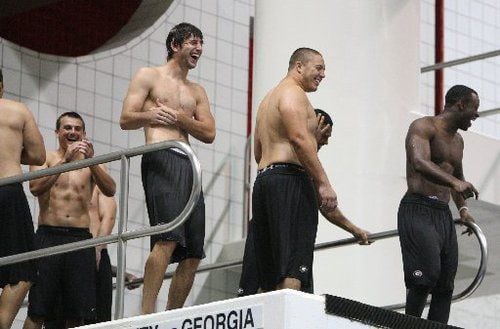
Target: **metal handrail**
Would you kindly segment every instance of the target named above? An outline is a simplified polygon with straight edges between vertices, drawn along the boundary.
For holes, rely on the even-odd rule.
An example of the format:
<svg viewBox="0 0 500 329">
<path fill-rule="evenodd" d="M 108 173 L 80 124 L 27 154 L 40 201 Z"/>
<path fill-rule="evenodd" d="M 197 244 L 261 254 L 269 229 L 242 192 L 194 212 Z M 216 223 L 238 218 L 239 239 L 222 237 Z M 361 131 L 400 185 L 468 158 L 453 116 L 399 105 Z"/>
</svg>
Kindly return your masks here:
<svg viewBox="0 0 500 329">
<path fill-rule="evenodd" d="M 481 252 L 481 258 L 480 265 L 477 272 L 475 277 L 471 284 L 467 287 L 461 292 L 452 296 L 452 301 L 455 302 L 462 300 L 470 296 L 480 285 L 486 273 L 488 257 L 487 244 L 486 238 L 484 234 L 478 225 L 474 223 L 470 222 L 463 222 L 459 219 L 455 219 L 455 224 L 463 224 L 472 230 L 478 241 L 480 246 Z M 399 304 L 395 304 L 382 307 L 390 310 L 402 309 L 407 305 L 404 303 Z M 429 305 L 431 301 L 427 300 L 426 304 Z"/>
<path fill-rule="evenodd" d="M 479 242 L 481 251 L 481 259 L 477 274 L 472 283 L 463 291 L 453 296 L 451 300 L 456 301 L 464 299 L 470 296 L 480 285 L 486 273 L 488 255 L 486 238 L 484 234 L 477 224 L 470 222 L 463 223 L 459 219 L 455 219 L 455 224 L 464 224 L 473 231 Z M 242 265 L 243 260 L 234 260 L 199 266 L 199 267 L 196 273 L 200 273 L 215 270 L 226 269 Z M 340 240 L 316 244 L 314 249 L 315 251 L 339 247 L 358 243 L 358 239 L 354 238 L 339 239 Z M 369 235 L 369 240 L 374 241 L 381 240 L 398 236 L 398 230 L 390 230 Z M 406 304 L 402 303 L 382 307 L 391 310 L 404 308 Z M 143 283 L 143 278 L 140 278 L 127 283 L 126 285 L 133 285 Z M 165 274 L 164 279 L 169 279 L 173 277 L 174 271 L 170 271 Z"/>
<path fill-rule="evenodd" d="M 116 304 L 115 319 L 123 317 L 123 300 L 126 241 L 132 239 L 165 232 L 175 229 L 185 221 L 194 208 L 201 192 L 201 169 L 200 164 L 189 145 L 180 141 L 166 141 L 158 143 L 151 144 L 98 156 L 88 159 L 80 160 L 65 164 L 6 178 L 0 179 L 0 186 L 21 182 L 83 168 L 120 159 L 122 163 L 122 167 L 120 179 L 121 188 L 120 201 L 120 210 L 119 233 L 111 235 L 37 250 L 0 258 L 0 266 L 49 256 L 92 247 L 109 243 L 118 243 L 118 253 L 119 265 L 117 273 L 117 282 L 121 283 L 118 287 L 116 295 Z M 128 180 L 129 158 L 146 153 L 174 147 L 180 149 L 186 154 L 192 164 L 193 178 L 193 184 L 189 198 L 185 207 L 177 217 L 171 223 L 130 231 L 125 231 L 128 214 L 127 210 L 128 202 Z"/>
<path fill-rule="evenodd" d="M 466 57 L 458 59 L 445 62 L 437 63 L 432 65 L 426 66 L 421 68 L 421 73 L 423 73 L 437 70 L 450 67 L 467 63 L 488 58 L 495 57 L 500 55 L 500 50 L 496 50 L 494 51 L 488 52 L 476 55 Z"/>
</svg>

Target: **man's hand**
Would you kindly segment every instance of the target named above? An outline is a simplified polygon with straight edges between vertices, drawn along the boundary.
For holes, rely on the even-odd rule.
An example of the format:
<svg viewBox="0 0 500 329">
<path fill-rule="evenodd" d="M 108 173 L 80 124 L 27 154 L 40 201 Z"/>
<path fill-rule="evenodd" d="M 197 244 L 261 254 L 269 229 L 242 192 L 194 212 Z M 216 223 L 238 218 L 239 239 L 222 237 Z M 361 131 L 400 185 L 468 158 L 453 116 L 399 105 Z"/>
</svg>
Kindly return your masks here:
<svg viewBox="0 0 500 329">
<path fill-rule="evenodd" d="M 363 245 L 369 245 L 375 241 L 369 239 L 370 232 L 366 231 L 362 229 L 359 228 L 352 232 L 352 235 L 358 240 L 358 244 Z"/>
<path fill-rule="evenodd" d="M 132 290 L 138 288 L 141 284 L 142 283 L 131 283 L 131 282 L 133 282 L 137 280 L 137 277 L 130 273 L 126 272 L 125 275 L 125 282 L 130 284 L 126 285 L 126 286 L 128 290 Z"/>
<path fill-rule="evenodd" d="M 100 263 L 101 259 L 101 252 L 102 248 L 101 246 L 97 246 L 95 247 L 96 255 L 96 269 L 99 270 Z"/>
<path fill-rule="evenodd" d="M 177 119 L 178 111 L 173 109 L 169 107 L 163 103 L 158 99 L 155 100 L 156 106 L 151 108 L 149 112 L 151 117 L 150 118 L 150 125 L 176 125 Z"/>
<path fill-rule="evenodd" d="M 67 162 L 71 162 L 75 160 L 78 160 L 78 155 L 83 153 L 84 157 L 87 151 L 88 147 L 87 143 L 83 141 L 76 141 L 70 144 L 69 144 L 64 155 L 64 160 L 67 164 Z"/>
<path fill-rule="evenodd" d="M 320 185 L 318 188 L 318 201 L 320 210 L 325 212 L 329 212 L 335 210 L 335 209 L 338 205 L 337 196 L 334 190 L 333 189 L 330 185 Z"/>
<path fill-rule="evenodd" d="M 459 180 L 453 187 L 453 189 L 461 195 L 465 199 L 472 197 L 475 197 L 476 201 L 478 199 L 479 193 L 474 186 L 470 183 L 466 181 Z"/>
<path fill-rule="evenodd" d="M 322 145 L 322 141 L 327 141 L 331 134 L 331 125 L 326 123 L 325 122 L 325 117 L 318 113 L 317 118 L 317 126 L 314 133 L 315 138 L 318 145 L 318 150 L 320 149 Z"/>
<path fill-rule="evenodd" d="M 460 219 L 461 225 L 468 222 L 474 223 L 475 221 L 474 219 L 468 211 L 469 210 L 465 207 L 462 207 L 459 213 L 460 215 Z M 469 237 L 473 232 L 472 229 L 468 227 L 467 229 L 462 232 L 462 236 L 464 234 L 468 234 Z"/>
</svg>

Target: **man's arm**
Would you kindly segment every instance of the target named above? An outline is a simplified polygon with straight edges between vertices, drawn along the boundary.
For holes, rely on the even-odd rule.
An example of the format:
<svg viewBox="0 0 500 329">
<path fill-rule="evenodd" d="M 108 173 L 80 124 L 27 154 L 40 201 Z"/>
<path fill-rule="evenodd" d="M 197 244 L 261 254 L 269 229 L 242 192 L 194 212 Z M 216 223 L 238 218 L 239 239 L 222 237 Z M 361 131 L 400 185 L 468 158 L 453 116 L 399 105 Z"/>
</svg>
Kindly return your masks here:
<svg viewBox="0 0 500 329">
<path fill-rule="evenodd" d="M 177 109 L 169 108 L 158 100 L 156 102 L 157 106 L 168 114 L 168 123 L 176 126 L 185 131 L 190 135 L 199 140 L 205 143 L 212 143 L 216 134 L 215 121 L 210 110 L 208 98 L 205 91 L 201 86 L 194 84 L 193 87 L 195 89 L 196 103 L 197 101 L 196 108 L 192 117 L 188 115 L 184 111 Z"/>
<path fill-rule="evenodd" d="M 462 194 L 455 191 L 456 190 L 451 190 L 451 195 L 456 206 L 459 212 L 460 218 L 462 222 L 475 222 L 474 218 L 469 212 L 467 205 L 466 200 Z M 455 169 L 454 175 L 460 180 L 465 181 L 465 176 L 464 178 L 462 162 L 461 160 Z M 468 233 L 469 236 L 473 233 L 468 227 L 462 234 Z M 476 198 L 478 195 L 476 193 Z M 463 139 L 462 142 L 463 145 Z"/>
<path fill-rule="evenodd" d="M 477 199 L 478 192 L 471 183 L 461 180 L 453 175 L 446 172 L 431 160 L 430 140 L 433 135 L 434 127 L 427 121 L 421 119 L 413 122 L 410 126 L 406 140 L 406 149 L 409 161 L 414 170 L 427 177 L 428 177 L 442 185 L 450 187 L 467 198 L 475 194 Z"/>
<path fill-rule="evenodd" d="M 60 174 L 54 174 L 56 175 L 47 176 L 36 179 L 30 180 L 29 183 L 30 190 L 33 195 L 37 197 L 45 193 L 50 190 L 50 189 L 54 184 L 57 180 Z M 50 167 L 49 163 L 54 155 L 50 152 L 48 152 L 46 158 L 46 162 L 40 166 L 32 165 L 30 167 L 30 171 L 34 171 L 44 169 Z M 62 160 L 58 163 L 58 164 L 62 164 Z"/>
<path fill-rule="evenodd" d="M 310 105 L 304 92 L 289 90 L 282 98 L 279 105 L 279 111 L 290 142 L 300 162 L 312 179 L 317 188 L 320 207 L 326 211 L 332 211 L 337 205 L 337 197 L 319 160 L 317 153 L 317 143 L 308 130 L 307 124 L 308 116 L 307 109 Z"/>
<path fill-rule="evenodd" d="M 96 237 L 102 237 L 110 235 L 113 229 L 115 223 L 116 213 L 117 206 L 114 197 L 107 197 L 101 192 L 96 185 L 94 188 L 93 198 L 95 203 L 97 207 L 97 216 L 99 216 L 99 226 Z M 105 245 L 96 246 L 96 263 L 99 267 L 101 256 L 101 252 Z"/>
<path fill-rule="evenodd" d="M 362 229 L 358 227 L 345 217 L 338 207 L 332 211 L 328 212 L 324 211 L 321 211 L 322 215 L 331 223 L 341 228 L 350 233 L 357 239 L 359 244 L 364 245 L 369 245 L 374 241 L 369 240 L 369 232 Z"/>
<path fill-rule="evenodd" d="M 259 126 L 257 123 L 256 126 L 254 134 L 254 157 L 257 164 L 259 164 L 262 157 L 262 144 L 260 139 Z"/>
<path fill-rule="evenodd" d="M 44 164 L 46 160 L 46 152 L 44 143 L 43 138 L 40 132 L 32 114 L 24 105 L 20 105 L 22 108 L 24 118 L 23 137 L 23 149 L 21 155 L 21 163 L 27 165 L 36 165 L 40 166 Z"/>
<path fill-rule="evenodd" d="M 89 168 L 91 172 L 93 180 L 104 195 L 110 197 L 114 196 L 116 189 L 116 185 L 113 179 L 108 173 L 104 165 L 100 164 L 98 165 L 90 166 Z M 94 154 L 93 144 L 89 141 L 85 139 L 81 142 L 75 143 L 79 149 L 79 152 L 83 154 L 85 159 L 92 158 Z"/>
<path fill-rule="evenodd" d="M 155 73 L 153 69 L 149 68 L 141 68 L 134 76 L 129 86 L 123 105 L 120 120 L 120 127 L 124 130 L 131 130 L 140 128 L 154 124 L 163 125 L 167 125 L 167 114 L 162 109 L 156 108 L 146 111 L 144 111 L 143 107 L 155 78 Z"/>
</svg>

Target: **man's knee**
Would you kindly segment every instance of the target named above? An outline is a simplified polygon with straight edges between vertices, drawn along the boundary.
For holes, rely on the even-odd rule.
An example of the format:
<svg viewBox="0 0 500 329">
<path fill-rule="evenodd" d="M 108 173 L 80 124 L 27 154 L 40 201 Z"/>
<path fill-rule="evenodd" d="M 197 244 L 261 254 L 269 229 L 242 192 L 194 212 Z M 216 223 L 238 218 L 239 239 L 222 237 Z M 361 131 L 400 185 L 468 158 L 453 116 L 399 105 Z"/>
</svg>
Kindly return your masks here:
<svg viewBox="0 0 500 329">
<path fill-rule="evenodd" d="M 295 278 L 287 277 L 283 279 L 283 281 L 278 284 L 277 289 L 286 289 L 301 290 L 301 285 L 302 285 L 300 280 Z"/>
<path fill-rule="evenodd" d="M 194 276 L 198 268 L 201 259 L 189 258 L 180 262 L 176 270 L 176 273 L 179 273 L 185 275 Z"/>
</svg>

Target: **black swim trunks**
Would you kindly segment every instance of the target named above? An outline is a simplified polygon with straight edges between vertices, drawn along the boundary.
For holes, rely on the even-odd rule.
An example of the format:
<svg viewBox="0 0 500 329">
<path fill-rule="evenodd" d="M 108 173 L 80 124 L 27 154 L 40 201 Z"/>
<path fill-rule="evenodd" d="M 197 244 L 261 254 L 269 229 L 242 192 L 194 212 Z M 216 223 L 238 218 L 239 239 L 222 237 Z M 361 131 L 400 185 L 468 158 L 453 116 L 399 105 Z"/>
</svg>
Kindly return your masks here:
<svg viewBox="0 0 500 329">
<path fill-rule="evenodd" d="M 3 257 L 30 251 L 35 250 L 34 233 L 32 218 L 26 197 L 21 183 L 0 186 L 0 257 Z M 36 261 L 27 261 L 0 267 L 0 289 L 9 284 L 14 285 L 21 281 L 27 281 L 34 282 L 36 279 Z"/>
<path fill-rule="evenodd" d="M 96 288 L 95 280 L 96 264 L 95 247 L 42 258 L 38 263 L 39 277 L 37 283 L 30 289 L 28 315 L 32 317 L 37 317 L 51 319 L 61 316 L 66 319 L 82 319 L 95 318 L 95 310 Z M 39 248 L 45 248 L 93 238 L 88 229 L 40 225 L 36 234 L 36 243 Z"/>
<path fill-rule="evenodd" d="M 398 212 L 398 229 L 402 253 L 405 281 L 406 287 L 423 286 L 429 287 L 436 291 L 452 291 L 454 286 L 454 280 L 458 264 L 458 250 L 456 232 L 452 216 L 448 204 L 422 195 L 407 193 L 401 201 Z"/>
<path fill-rule="evenodd" d="M 295 278 L 301 281 L 301 290 L 312 292 L 312 271 L 314 244 L 316 236 L 318 220 L 318 211 L 315 191 L 311 179 L 302 167 L 294 164 L 280 163 L 271 165 L 259 171 L 254 185 L 252 205 L 254 238 L 259 285 L 264 290 L 274 290 L 276 285 L 286 278 Z"/>
<path fill-rule="evenodd" d="M 144 154 L 141 163 L 142 180 L 146 198 L 147 208 L 151 226 L 168 223 L 175 219 L 185 207 L 191 192 L 193 177 L 191 164 L 187 156 L 176 151 L 169 149 Z M 151 250 L 157 241 L 176 241 L 178 244 L 172 256 L 171 263 L 179 262 L 187 258 L 194 258 L 201 259 L 205 257 L 204 251 L 205 223 L 205 207 L 203 194 L 201 194 L 190 216 L 184 224 L 169 232 L 151 236 Z"/>
</svg>

